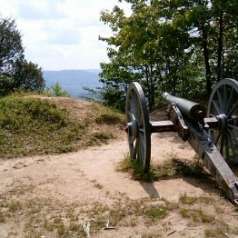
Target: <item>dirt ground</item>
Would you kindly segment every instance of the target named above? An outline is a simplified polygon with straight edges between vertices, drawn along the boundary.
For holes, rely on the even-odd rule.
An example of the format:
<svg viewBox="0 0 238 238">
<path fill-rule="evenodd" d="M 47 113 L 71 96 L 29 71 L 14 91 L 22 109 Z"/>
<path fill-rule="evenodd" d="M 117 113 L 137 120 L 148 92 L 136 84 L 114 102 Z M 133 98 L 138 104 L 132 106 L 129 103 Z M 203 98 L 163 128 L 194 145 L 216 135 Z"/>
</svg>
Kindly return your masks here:
<svg viewBox="0 0 238 238">
<path fill-rule="evenodd" d="M 109 144 L 97 147 L 93 147 L 73 153 L 58 155 L 39 156 L 26 158 L 18 158 L 10 160 L 0 160 L 0 238 L 21 237 L 103 237 L 125 238 L 134 237 L 142 238 L 157 237 L 185 238 L 196 237 L 238 237 L 238 211 L 221 194 L 214 183 L 206 183 L 203 179 L 179 177 L 148 183 L 133 180 L 130 174 L 116 171 L 118 164 L 126 157 L 128 150 L 126 134 L 119 139 L 113 141 Z M 184 160 L 193 160 L 195 155 L 190 146 L 182 141 L 173 133 L 152 135 L 152 161 L 156 166 L 174 158 Z"/>
</svg>

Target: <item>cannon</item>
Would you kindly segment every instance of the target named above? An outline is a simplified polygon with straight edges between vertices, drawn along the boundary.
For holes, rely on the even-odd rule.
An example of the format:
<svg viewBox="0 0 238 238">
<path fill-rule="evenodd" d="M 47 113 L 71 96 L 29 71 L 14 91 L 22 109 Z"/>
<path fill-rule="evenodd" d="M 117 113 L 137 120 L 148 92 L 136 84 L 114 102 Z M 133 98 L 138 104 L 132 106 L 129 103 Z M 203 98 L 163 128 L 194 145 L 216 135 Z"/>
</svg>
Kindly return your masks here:
<svg viewBox="0 0 238 238">
<path fill-rule="evenodd" d="M 177 132 L 182 139 L 189 142 L 192 147 L 202 160 L 204 165 L 207 169 L 214 177 L 219 187 L 223 190 L 226 195 L 234 204 L 238 205 L 238 179 L 229 166 L 238 164 L 238 82 L 233 79 L 223 79 L 214 87 L 209 99 L 207 111 L 203 105 L 186 99 L 174 96 L 168 93 L 163 94 L 164 99 L 169 103 L 168 120 L 156 121 L 151 121 L 147 105 L 147 101 L 141 86 L 138 82 L 134 82 L 128 87 L 126 102 L 127 130 L 130 158 L 137 161 L 141 166 L 145 174 L 149 171 L 151 156 L 151 133 L 157 133 L 170 132 L 172 131 Z"/>
</svg>

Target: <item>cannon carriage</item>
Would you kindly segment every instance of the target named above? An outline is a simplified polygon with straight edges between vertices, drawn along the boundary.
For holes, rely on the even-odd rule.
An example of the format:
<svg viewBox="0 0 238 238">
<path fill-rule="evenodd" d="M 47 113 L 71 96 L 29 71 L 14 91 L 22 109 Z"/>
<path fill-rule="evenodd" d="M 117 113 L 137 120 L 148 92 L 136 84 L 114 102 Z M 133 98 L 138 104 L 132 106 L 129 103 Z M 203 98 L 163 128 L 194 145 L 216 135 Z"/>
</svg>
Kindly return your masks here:
<svg viewBox="0 0 238 238">
<path fill-rule="evenodd" d="M 172 131 L 177 132 L 182 139 L 189 142 L 192 147 L 202 160 L 205 166 L 214 177 L 218 185 L 225 193 L 228 198 L 234 203 L 238 205 L 238 179 L 228 165 L 238 165 L 238 82 L 233 79 L 223 79 L 214 88 L 210 96 L 207 109 L 198 103 L 166 93 L 163 94 L 164 99 L 169 103 L 168 120 L 156 121 L 151 121 L 150 118 L 146 99 L 142 88 L 139 83 L 135 82 L 130 85 L 127 94 L 126 107 L 128 140 L 130 155 L 131 159 L 138 161 L 143 169 L 144 173 L 148 172 L 150 167 L 151 153 L 151 133 L 157 133 L 168 132 Z"/>
</svg>

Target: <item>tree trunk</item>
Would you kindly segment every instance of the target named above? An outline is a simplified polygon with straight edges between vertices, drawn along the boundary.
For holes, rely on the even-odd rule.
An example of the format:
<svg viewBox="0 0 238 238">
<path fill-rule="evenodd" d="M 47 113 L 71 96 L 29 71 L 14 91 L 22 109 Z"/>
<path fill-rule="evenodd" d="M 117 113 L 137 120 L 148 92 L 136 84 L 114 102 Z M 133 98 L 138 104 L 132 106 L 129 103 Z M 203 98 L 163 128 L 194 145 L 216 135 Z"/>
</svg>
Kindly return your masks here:
<svg viewBox="0 0 238 238">
<path fill-rule="evenodd" d="M 205 26 L 202 26 L 201 31 L 202 29 L 202 44 L 204 59 L 206 74 L 206 89 L 207 95 L 210 95 L 212 87 L 211 76 L 211 72 L 209 60 L 209 55 L 208 42 L 208 38 L 207 29 L 206 31 Z"/>
<path fill-rule="evenodd" d="M 223 46 L 224 48 L 223 44 L 223 40 L 224 24 L 224 15 L 223 11 L 221 11 L 219 19 L 219 31 L 218 48 L 218 52 L 217 50 L 218 55 L 217 70 L 217 81 L 220 81 L 222 79 L 223 75 Z"/>
<path fill-rule="evenodd" d="M 147 96 L 149 105 L 149 109 L 150 111 L 152 106 L 151 103 L 152 105 L 151 98 L 151 91 L 150 82 L 149 77 L 150 79 L 149 73 L 149 69 L 148 65 L 145 65 L 145 74 L 146 82 L 147 92 Z"/>
<path fill-rule="evenodd" d="M 154 89 L 155 87 L 154 82 L 155 84 L 154 80 L 153 67 L 154 66 L 150 65 L 150 95 L 151 93 L 150 97 L 151 99 L 150 106 L 150 110 L 152 110 L 154 106 L 155 102 L 155 89 Z"/>
</svg>

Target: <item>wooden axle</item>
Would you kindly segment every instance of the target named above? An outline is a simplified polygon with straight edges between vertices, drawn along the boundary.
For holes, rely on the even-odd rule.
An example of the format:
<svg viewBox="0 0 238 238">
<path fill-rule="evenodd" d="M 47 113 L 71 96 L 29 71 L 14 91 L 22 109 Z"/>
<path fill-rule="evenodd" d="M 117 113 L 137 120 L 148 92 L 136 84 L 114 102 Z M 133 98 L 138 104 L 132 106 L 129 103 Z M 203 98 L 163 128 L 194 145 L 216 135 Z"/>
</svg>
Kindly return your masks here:
<svg viewBox="0 0 238 238">
<path fill-rule="evenodd" d="M 178 125 L 174 125 L 176 124 L 170 120 L 165 120 L 163 121 L 150 121 L 151 129 L 151 133 L 169 132 L 174 132 L 178 131 Z M 204 125 L 208 125 L 210 129 L 211 128 L 217 128 L 219 124 L 219 122 L 217 118 L 215 117 L 211 117 L 209 118 L 204 118 Z"/>
<path fill-rule="evenodd" d="M 176 131 L 176 128 L 173 122 L 169 120 L 165 120 L 167 121 L 152 121 L 150 122 L 151 126 L 151 133 L 168 132 L 172 131 Z"/>
</svg>

